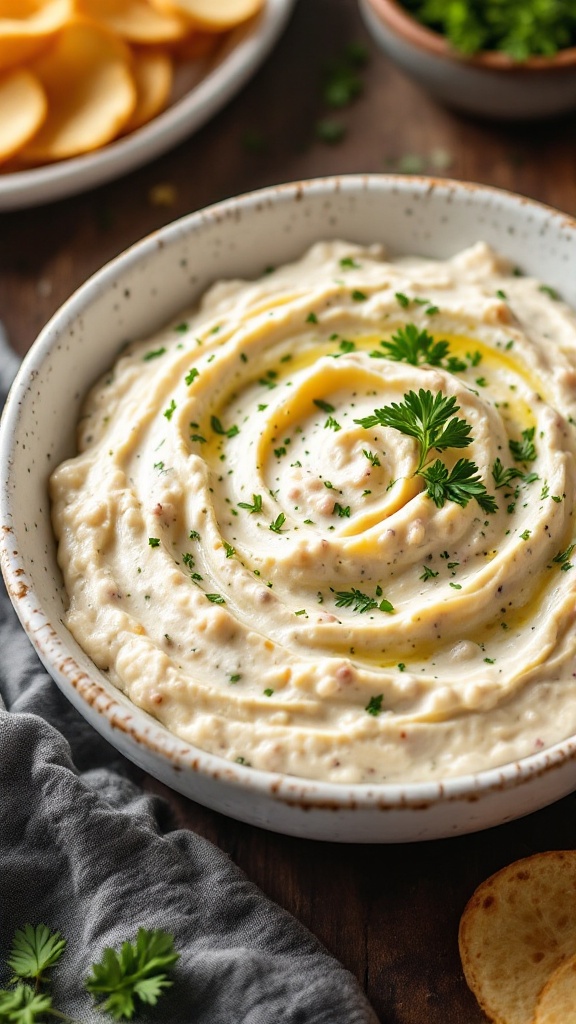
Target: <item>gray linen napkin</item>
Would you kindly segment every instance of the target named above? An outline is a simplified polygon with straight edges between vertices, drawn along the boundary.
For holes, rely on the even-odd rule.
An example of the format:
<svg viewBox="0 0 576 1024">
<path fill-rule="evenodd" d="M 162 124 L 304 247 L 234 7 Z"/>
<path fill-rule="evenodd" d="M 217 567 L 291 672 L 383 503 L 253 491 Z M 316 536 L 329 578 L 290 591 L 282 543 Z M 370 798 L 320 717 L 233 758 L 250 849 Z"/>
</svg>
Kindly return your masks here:
<svg viewBox="0 0 576 1024">
<path fill-rule="evenodd" d="M 293 917 L 267 899 L 219 849 L 189 830 L 172 830 L 168 806 L 161 799 L 145 796 L 136 783 L 140 772 L 105 742 L 66 701 L 39 662 L 0 583 L 0 953 L 4 959 L 16 927 L 43 922 L 67 936 L 68 948 L 53 976 L 53 1004 L 79 1022 L 104 1022 L 81 983 L 107 944 L 116 948 L 141 926 L 170 930 L 181 957 L 173 972 L 174 983 L 155 1008 L 137 1014 L 135 1019 L 166 1024 L 377 1024 L 377 1019 L 354 980 Z M 18 364 L 0 331 L 0 404 Z M 9 980 L 0 974 L 0 987 Z"/>
</svg>

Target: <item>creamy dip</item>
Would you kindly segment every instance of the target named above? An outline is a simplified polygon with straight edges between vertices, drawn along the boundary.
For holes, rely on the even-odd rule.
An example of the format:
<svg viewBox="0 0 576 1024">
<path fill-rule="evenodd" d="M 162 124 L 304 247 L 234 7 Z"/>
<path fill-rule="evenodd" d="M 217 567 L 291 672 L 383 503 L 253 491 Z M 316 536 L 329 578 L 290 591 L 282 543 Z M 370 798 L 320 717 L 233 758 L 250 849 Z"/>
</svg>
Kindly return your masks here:
<svg viewBox="0 0 576 1024">
<path fill-rule="evenodd" d="M 215 284 L 197 307 L 148 340 L 131 344 L 87 398 L 79 424 L 78 453 L 51 476 L 54 524 L 69 603 L 66 623 L 86 653 L 129 698 L 185 741 L 249 767 L 342 783 L 431 780 L 507 763 L 576 733 L 576 570 L 573 566 L 576 431 L 576 316 L 550 289 L 515 274 L 483 243 L 443 262 L 409 258 L 388 262 L 381 246 L 319 243 L 297 263 L 267 273 L 258 281 Z M 448 406 L 466 445 L 430 447 L 409 432 L 416 420 L 405 415 L 407 396 Z M 445 489 L 465 472 L 473 490 Z M 393 403 L 400 411 L 401 427 L 387 423 Z M 441 484 L 435 490 L 429 478 L 431 465 Z"/>
</svg>

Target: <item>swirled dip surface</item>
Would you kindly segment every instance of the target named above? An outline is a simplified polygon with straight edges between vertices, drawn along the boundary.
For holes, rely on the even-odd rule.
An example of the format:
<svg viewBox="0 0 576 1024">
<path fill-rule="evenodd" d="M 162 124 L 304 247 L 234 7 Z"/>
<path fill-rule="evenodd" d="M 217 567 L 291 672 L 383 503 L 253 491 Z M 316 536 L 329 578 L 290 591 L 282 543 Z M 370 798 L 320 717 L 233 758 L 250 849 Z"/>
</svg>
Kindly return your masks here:
<svg viewBox="0 0 576 1024">
<path fill-rule="evenodd" d="M 576 732 L 574 515 L 576 387 L 576 317 L 548 288 L 511 274 L 482 243 L 443 263 L 406 258 L 389 264 L 380 248 L 327 242 L 314 247 L 300 262 L 266 274 L 256 282 L 227 282 L 214 286 L 190 315 L 183 315 L 153 339 L 132 344 L 88 396 L 79 425 L 79 455 L 59 467 L 52 478 L 53 517 L 69 601 L 67 624 L 80 644 L 121 690 L 180 737 L 223 757 L 262 769 L 345 783 L 435 779 L 508 762 Z M 462 457 L 475 463 L 485 497 L 437 502 L 418 469 L 421 454 L 417 438 L 390 425 L 358 423 L 420 391 L 453 400 L 454 415 L 469 424 L 469 446 L 428 452 L 427 464 L 439 459 L 448 475 Z M 408 363 L 389 343 L 410 324 L 444 343 L 441 359 L 421 347 Z"/>
</svg>

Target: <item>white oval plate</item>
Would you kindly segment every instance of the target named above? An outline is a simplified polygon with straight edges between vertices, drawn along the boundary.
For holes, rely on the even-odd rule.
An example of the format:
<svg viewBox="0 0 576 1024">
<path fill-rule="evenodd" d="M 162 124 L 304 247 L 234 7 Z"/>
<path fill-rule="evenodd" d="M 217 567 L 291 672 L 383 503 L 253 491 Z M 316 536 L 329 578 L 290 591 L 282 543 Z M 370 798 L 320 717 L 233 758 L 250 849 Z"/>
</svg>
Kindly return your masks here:
<svg viewBox="0 0 576 1024">
<path fill-rule="evenodd" d="M 197 81 L 162 113 L 138 130 L 94 152 L 62 162 L 0 175 L 0 210 L 15 209 L 36 205 L 78 193 L 123 175 L 158 156 L 198 129 L 226 103 L 245 83 L 267 56 L 285 27 L 296 0 L 268 0 L 258 17 L 231 33 L 214 61 L 198 61 L 192 72 Z M 178 94 L 185 83 L 177 80 L 175 88 Z"/>
</svg>

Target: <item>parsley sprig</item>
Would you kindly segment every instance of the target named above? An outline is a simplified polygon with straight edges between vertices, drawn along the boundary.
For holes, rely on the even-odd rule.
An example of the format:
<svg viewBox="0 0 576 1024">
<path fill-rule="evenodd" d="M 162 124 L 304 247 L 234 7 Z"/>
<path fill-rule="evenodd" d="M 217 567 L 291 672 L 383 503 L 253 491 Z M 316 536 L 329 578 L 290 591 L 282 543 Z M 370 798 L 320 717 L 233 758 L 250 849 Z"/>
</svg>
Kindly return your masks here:
<svg viewBox="0 0 576 1024">
<path fill-rule="evenodd" d="M 465 449 L 472 441 L 470 424 L 455 415 L 460 409 L 454 396 L 446 397 L 440 391 L 436 395 L 421 388 L 418 393 L 411 391 L 404 395 L 402 403 L 397 403 L 375 410 L 374 414 L 354 421 L 367 429 L 376 425 L 388 426 L 416 439 L 420 449 L 418 465 L 413 475 L 421 475 L 427 483 L 427 492 L 438 507 L 442 507 L 447 499 L 465 507 L 474 497 L 484 512 L 494 512 L 497 508 L 494 498 L 488 494 L 475 462 L 460 458 L 451 471 L 439 460 L 426 467 L 429 452 L 434 449 L 440 453 L 450 448 Z"/>
<path fill-rule="evenodd" d="M 380 409 L 375 409 L 373 415 L 353 421 L 366 428 L 378 425 L 392 427 L 416 439 L 420 447 L 420 456 L 416 474 L 420 472 L 426 461 L 428 453 L 432 448 L 440 452 L 450 448 L 465 448 L 472 442 L 471 427 L 466 421 L 453 415 L 460 409 L 454 396 L 447 397 L 440 391 L 436 395 L 421 388 L 418 393 L 411 391 L 404 395 L 402 403 L 393 403 Z"/>
<path fill-rule="evenodd" d="M 111 1014 L 115 1020 L 132 1019 L 138 1002 L 154 1006 L 163 991 L 173 984 L 166 972 L 179 960 L 179 953 L 175 952 L 173 936 L 165 931 L 140 928 L 134 941 L 122 943 L 120 951 L 106 947 L 100 961 L 92 965 L 91 973 L 84 983 L 87 990 L 95 997 L 100 1009 Z M 58 931 L 51 932 L 45 924 L 27 925 L 15 932 L 7 963 L 13 972 L 8 988 L 0 990 L 0 1024 L 43 1024 L 47 1015 L 73 1024 L 68 1017 L 55 1007 L 50 993 L 41 989 L 48 983 L 47 972 L 57 965 L 66 949 L 67 943 Z"/>
<path fill-rule="evenodd" d="M 449 345 L 446 340 L 434 341 L 434 338 L 424 329 L 420 331 L 414 323 L 408 323 L 393 334 L 390 341 L 381 341 L 381 347 L 385 349 L 387 358 L 393 361 L 400 361 L 415 365 L 427 364 L 433 366 L 441 366 L 443 359 L 448 355 Z"/>
<path fill-rule="evenodd" d="M 522 441 L 510 440 L 509 443 L 510 452 L 515 460 L 524 463 L 534 461 L 537 456 L 536 449 L 534 443 L 535 427 L 530 428 L 522 431 Z"/>
<path fill-rule="evenodd" d="M 150 931 L 139 927 L 135 942 L 123 942 L 120 953 L 109 947 L 105 949 L 100 962 L 93 965 L 91 974 L 86 981 L 86 987 L 97 999 L 105 997 L 101 1008 L 111 1013 L 115 1020 L 131 1019 L 136 1009 L 136 1000 L 154 1006 L 163 991 L 173 984 L 165 972 L 178 961 L 179 955 L 175 950 L 173 936 L 161 930 Z"/>
</svg>

